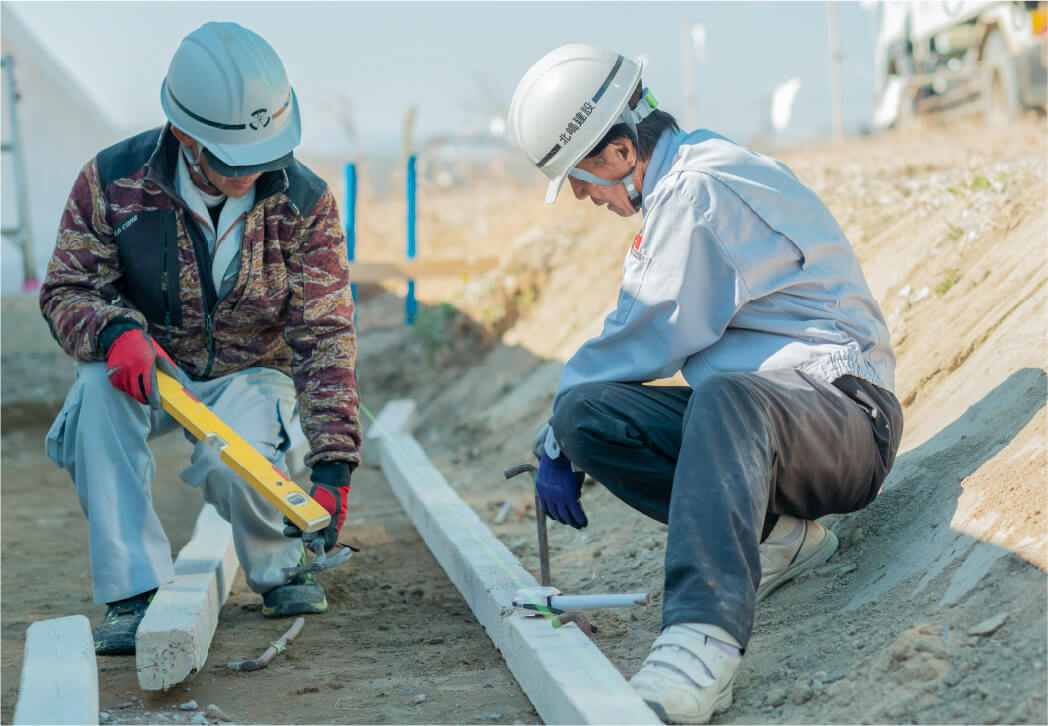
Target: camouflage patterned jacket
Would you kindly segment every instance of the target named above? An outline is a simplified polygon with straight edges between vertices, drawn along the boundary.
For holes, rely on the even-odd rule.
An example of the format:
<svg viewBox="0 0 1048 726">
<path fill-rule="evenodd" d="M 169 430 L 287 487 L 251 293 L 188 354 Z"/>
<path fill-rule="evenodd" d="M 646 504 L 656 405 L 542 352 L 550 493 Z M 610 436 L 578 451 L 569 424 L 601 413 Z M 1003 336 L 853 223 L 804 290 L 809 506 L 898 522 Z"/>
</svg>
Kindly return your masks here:
<svg viewBox="0 0 1048 726">
<path fill-rule="evenodd" d="M 238 281 L 225 297 L 218 300 L 206 241 L 173 186 L 178 143 L 166 126 L 137 135 L 100 152 L 81 170 L 68 199 L 40 297 L 41 310 L 64 351 L 78 361 L 103 361 L 112 332 L 129 323 L 145 329 L 191 377 L 209 379 L 257 365 L 278 368 L 293 376 L 304 431 L 312 448 L 306 464 L 322 461 L 359 462 L 359 406 L 355 374 L 356 339 L 345 242 L 335 201 L 325 183 L 297 161 L 283 171 L 264 173 L 256 184 L 256 202 L 245 217 Z"/>
</svg>

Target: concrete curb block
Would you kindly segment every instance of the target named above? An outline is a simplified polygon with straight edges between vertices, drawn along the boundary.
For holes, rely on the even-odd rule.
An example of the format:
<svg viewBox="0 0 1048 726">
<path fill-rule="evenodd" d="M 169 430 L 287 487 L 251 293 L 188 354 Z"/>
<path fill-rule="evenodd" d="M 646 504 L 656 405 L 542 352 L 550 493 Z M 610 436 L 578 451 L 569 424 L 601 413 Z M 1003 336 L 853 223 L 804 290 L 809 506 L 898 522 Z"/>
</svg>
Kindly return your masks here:
<svg viewBox="0 0 1048 726">
<path fill-rule="evenodd" d="M 35 622 L 27 629 L 18 698 L 13 718 L 13 724 L 99 724 L 98 674 L 92 632 L 87 618 L 82 615 L 66 617 Z"/>
<path fill-rule="evenodd" d="M 451 487 L 429 461 L 420 445 L 409 434 L 388 432 L 373 444 L 379 451 L 381 467 L 394 492 L 430 550 L 467 601 L 471 609 L 505 659 L 512 673 L 546 723 L 599 724 L 658 724 L 662 723 L 599 649 L 573 624 L 554 629 L 545 617 L 530 617 L 512 608 L 512 597 L 518 589 L 538 586 L 536 581 Z"/>
<path fill-rule="evenodd" d="M 198 517 L 192 537 L 179 554 L 174 564 L 175 579 L 157 591 L 136 634 L 136 662 L 139 684 L 145 690 L 164 690 L 195 675 L 203 667 L 217 624 L 220 610 L 227 598 L 238 567 L 231 527 L 211 505 L 205 505 Z"/>
<path fill-rule="evenodd" d="M 363 445 L 361 451 L 362 456 L 361 461 L 362 465 L 371 468 L 379 468 L 381 464 L 379 449 L 379 441 L 390 434 L 410 433 L 414 427 L 416 414 L 416 405 L 414 401 L 409 399 L 395 399 L 388 402 L 381 410 L 378 416 L 365 431 Z"/>
</svg>

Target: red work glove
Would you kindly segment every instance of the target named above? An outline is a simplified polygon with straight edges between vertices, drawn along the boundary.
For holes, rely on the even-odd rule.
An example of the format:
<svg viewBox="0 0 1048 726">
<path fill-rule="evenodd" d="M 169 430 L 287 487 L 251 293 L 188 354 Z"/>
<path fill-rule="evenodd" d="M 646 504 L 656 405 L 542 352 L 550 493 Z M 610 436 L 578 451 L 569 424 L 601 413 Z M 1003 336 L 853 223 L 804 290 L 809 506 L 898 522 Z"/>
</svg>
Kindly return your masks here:
<svg viewBox="0 0 1048 726">
<path fill-rule="evenodd" d="M 149 403 L 155 389 L 157 359 L 169 364 L 173 370 L 176 365 L 164 350 L 140 329 L 135 328 L 122 333 L 114 340 L 107 353 L 107 373 L 112 384 L 144 405 Z"/>
<path fill-rule="evenodd" d="M 302 537 L 307 546 L 314 540 L 323 539 L 325 552 L 331 551 L 335 546 L 342 526 L 346 518 L 348 493 L 350 489 L 351 465 L 340 461 L 321 461 L 314 466 L 310 477 L 313 485 L 309 495 L 328 511 L 331 516 L 331 521 L 325 528 L 317 531 L 303 534 L 300 529 L 285 517 L 284 535 L 290 537 Z"/>
</svg>

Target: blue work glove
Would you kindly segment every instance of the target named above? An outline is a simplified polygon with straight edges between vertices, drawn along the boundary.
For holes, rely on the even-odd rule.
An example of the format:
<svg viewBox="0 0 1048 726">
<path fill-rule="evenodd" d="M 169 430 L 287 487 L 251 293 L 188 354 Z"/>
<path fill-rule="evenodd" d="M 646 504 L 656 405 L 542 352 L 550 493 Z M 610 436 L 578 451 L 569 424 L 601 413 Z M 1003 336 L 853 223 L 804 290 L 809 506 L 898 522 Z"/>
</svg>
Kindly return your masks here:
<svg viewBox="0 0 1048 726">
<path fill-rule="evenodd" d="M 536 491 L 546 513 L 550 518 L 578 529 L 587 526 L 588 520 L 581 507 L 580 502 L 581 487 L 585 476 L 583 472 L 574 472 L 568 458 L 563 454 L 552 460 L 546 453 L 542 454 L 535 483 Z"/>
</svg>

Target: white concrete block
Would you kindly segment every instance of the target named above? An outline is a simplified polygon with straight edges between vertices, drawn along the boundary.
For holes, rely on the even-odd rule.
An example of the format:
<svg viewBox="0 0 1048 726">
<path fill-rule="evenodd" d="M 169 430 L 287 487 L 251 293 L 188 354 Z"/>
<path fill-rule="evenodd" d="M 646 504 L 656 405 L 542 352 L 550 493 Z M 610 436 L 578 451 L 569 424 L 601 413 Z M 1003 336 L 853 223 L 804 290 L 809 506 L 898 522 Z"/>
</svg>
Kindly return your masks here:
<svg viewBox="0 0 1048 726">
<path fill-rule="evenodd" d="M 164 690 L 195 675 L 203 667 L 217 624 L 220 610 L 227 598 L 238 567 L 231 527 L 211 505 L 205 505 L 198 518 L 192 538 L 180 552 L 174 564 L 175 580 L 159 589 L 149 607 L 136 635 L 136 662 L 139 684 L 145 690 Z"/>
<path fill-rule="evenodd" d="M 378 454 L 378 444 L 381 439 L 392 434 L 410 433 L 415 425 L 416 413 L 416 403 L 410 399 L 395 399 L 390 401 L 383 407 L 378 416 L 365 431 L 363 444 L 361 450 L 361 461 L 363 465 L 372 468 L 380 468 L 380 458 Z"/>
<path fill-rule="evenodd" d="M 383 436 L 376 443 L 384 475 L 416 528 L 505 659 L 516 679 L 546 723 L 659 724 L 659 719 L 597 647 L 574 624 L 555 629 L 544 617 L 529 617 L 511 607 L 513 595 L 519 589 L 538 586 L 535 580 L 453 489 L 429 461 L 419 444 L 408 433 Z"/>
<path fill-rule="evenodd" d="M 98 674 L 92 632 L 87 618 L 82 615 L 66 617 L 35 622 L 27 628 L 18 699 L 13 718 L 13 724 L 99 724 Z"/>
</svg>

